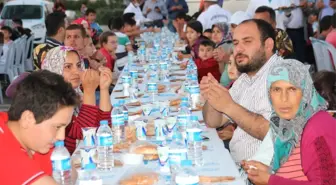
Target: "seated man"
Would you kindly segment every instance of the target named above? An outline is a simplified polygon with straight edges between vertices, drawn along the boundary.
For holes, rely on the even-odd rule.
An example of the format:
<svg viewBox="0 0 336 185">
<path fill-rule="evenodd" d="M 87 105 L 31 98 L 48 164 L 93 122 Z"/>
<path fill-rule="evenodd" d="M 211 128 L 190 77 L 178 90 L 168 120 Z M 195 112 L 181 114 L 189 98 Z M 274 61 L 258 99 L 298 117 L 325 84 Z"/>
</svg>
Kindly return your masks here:
<svg viewBox="0 0 336 185">
<path fill-rule="evenodd" d="M 262 6 L 258 8 L 257 8 L 255 12 L 254 18 L 256 19 L 260 19 L 265 21 L 272 25 L 275 30 L 276 34 L 275 46 L 277 51 L 279 55 L 285 58 L 290 57 L 293 55 L 293 50 L 294 52 L 293 45 L 293 44 L 286 31 L 283 30 L 279 28 L 276 28 L 276 15 L 275 11 L 271 8 L 266 6 Z"/>
<path fill-rule="evenodd" d="M 333 28 L 332 27 L 332 16 L 326 16 L 322 18 L 319 23 L 319 31 L 320 31 L 317 38 L 321 40 L 326 40 L 327 35 L 331 32 Z"/>
<path fill-rule="evenodd" d="M 8 122 L 5 115 L 0 115 L 0 151 L 2 156 L 0 159 L 1 164 L 0 171 L 2 175 L 1 180 L 2 184 L 20 184 L 43 185 L 57 185 L 52 176 L 52 168 L 50 158 L 55 141 L 61 140 L 65 140 L 65 128 L 70 122 L 75 108 L 79 103 L 79 97 L 69 83 L 65 82 L 62 76 L 43 70 L 34 72 L 20 82 L 16 91 L 10 108 L 8 112 Z"/>
<path fill-rule="evenodd" d="M 208 126 L 219 130 L 223 130 L 229 125 L 236 123 L 238 127 L 234 131 L 230 144 L 230 149 L 233 160 L 237 162 L 250 159 L 254 157 L 262 143 L 269 129 L 269 121 L 272 112 L 272 108 L 268 96 L 268 91 L 266 87 L 266 80 L 271 66 L 284 60 L 275 53 L 275 37 L 274 28 L 264 20 L 252 19 L 243 22 L 236 27 L 233 36 L 235 62 L 238 70 L 242 74 L 235 82 L 229 90 L 219 84 L 215 78 L 210 73 L 201 80 L 200 87 L 202 96 L 207 100 L 203 108 L 203 117 Z M 263 160 L 270 163 L 274 153 L 272 151 L 266 153 Z"/>
</svg>

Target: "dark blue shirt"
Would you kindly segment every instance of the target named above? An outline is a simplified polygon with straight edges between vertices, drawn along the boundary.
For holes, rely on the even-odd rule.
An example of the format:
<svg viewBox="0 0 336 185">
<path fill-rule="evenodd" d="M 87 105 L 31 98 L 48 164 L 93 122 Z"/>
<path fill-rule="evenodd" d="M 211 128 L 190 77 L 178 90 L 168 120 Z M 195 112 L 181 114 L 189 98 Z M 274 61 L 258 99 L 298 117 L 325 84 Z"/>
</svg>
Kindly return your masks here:
<svg viewBox="0 0 336 185">
<path fill-rule="evenodd" d="M 168 14 L 170 19 L 175 19 L 175 18 L 179 12 L 181 12 L 188 13 L 189 9 L 188 10 L 188 6 L 185 0 L 178 0 L 176 3 L 175 0 L 167 0 L 166 4 L 167 6 Z M 181 10 L 176 10 L 172 11 L 171 8 L 171 7 L 175 6 L 179 6 L 180 5 L 184 8 Z"/>
</svg>

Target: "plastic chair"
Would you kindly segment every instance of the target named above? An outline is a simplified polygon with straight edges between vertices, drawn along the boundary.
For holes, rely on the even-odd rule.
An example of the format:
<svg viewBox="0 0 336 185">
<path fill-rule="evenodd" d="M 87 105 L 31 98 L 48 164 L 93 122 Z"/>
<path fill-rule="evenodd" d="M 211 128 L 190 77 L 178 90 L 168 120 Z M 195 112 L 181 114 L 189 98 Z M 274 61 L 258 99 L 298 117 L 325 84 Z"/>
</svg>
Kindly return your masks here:
<svg viewBox="0 0 336 185">
<path fill-rule="evenodd" d="M 21 74 L 25 72 L 26 71 L 25 69 L 25 65 L 27 57 L 26 53 L 27 37 L 28 36 L 24 35 L 21 37 L 20 44 L 20 49 L 21 55 L 20 55 L 21 57 L 20 62 L 18 68 L 19 74 Z"/>
<path fill-rule="evenodd" d="M 27 36 L 26 35 L 22 36 L 14 41 L 15 49 L 15 53 L 14 70 L 14 75 L 16 76 L 24 72 L 25 72 L 25 66 L 24 68 L 26 58 L 25 56 L 26 42 Z"/>
<path fill-rule="evenodd" d="M 316 39 L 317 38 L 310 37 L 311 42 L 313 47 L 315 59 L 317 67 L 317 71 L 327 70 L 328 71 L 335 71 L 336 63 L 336 49 L 330 44 L 322 40 Z"/>
<path fill-rule="evenodd" d="M 6 63 L 0 64 L 0 74 L 3 74 L 8 75 L 10 83 L 11 82 L 12 82 L 15 76 L 14 69 L 13 67 L 14 63 L 15 46 L 14 41 L 7 46 L 9 47 L 7 55 L 5 62 Z"/>
<path fill-rule="evenodd" d="M 28 71 L 32 71 L 33 69 L 33 47 L 34 35 L 31 35 L 28 39 L 26 45 L 26 52 L 25 57 L 26 55 L 25 64 L 25 70 Z"/>
</svg>

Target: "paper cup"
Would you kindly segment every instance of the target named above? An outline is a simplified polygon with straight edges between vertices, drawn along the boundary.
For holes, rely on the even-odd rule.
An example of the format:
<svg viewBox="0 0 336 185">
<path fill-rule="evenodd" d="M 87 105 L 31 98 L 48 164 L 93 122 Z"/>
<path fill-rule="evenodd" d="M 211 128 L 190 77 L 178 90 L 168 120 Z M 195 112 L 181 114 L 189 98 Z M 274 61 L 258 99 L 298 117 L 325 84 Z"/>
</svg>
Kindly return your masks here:
<svg viewBox="0 0 336 185">
<path fill-rule="evenodd" d="M 150 116 L 152 114 L 154 106 L 152 105 L 154 104 L 148 103 L 146 104 L 142 104 L 141 107 L 142 107 L 144 116 Z"/>
<path fill-rule="evenodd" d="M 167 146 L 160 146 L 156 149 L 158 149 L 159 160 L 160 170 L 163 172 L 170 172 L 169 161 L 168 163 L 169 159 L 169 147 Z"/>
<path fill-rule="evenodd" d="M 96 138 L 95 136 L 97 128 L 95 127 L 84 127 L 86 128 L 82 128 L 83 140 L 84 146 L 87 147 L 92 147 L 96 145 Z"/>
<path fill-rule="evenodd" d="M 147 124 L 143 121 L 135 121 L 134 124 L 135 122 L 136 132 L 136 136 L 138 140 L 146 140 L 146 126 Z"/>
<path fill-rule="evenodd" d="M 96 166 L 97 160 L 96 158 L 97 152 L 95 147 L 82 147 L 81 149 L 80 147 L 81 162 L 81 166 L 83 169 L 87 166 L 89 165 L 93 165 Z"/>
<path fill-rule="evenodd" d="M 165 120 L 161 119 L 158 119 L 154 121 L 155 127 L 155 136 L 156 140 L 160 141 L 164 141 L 166 139 L 164 127 L 166 123 L 165 124 Z"/>
</svg>

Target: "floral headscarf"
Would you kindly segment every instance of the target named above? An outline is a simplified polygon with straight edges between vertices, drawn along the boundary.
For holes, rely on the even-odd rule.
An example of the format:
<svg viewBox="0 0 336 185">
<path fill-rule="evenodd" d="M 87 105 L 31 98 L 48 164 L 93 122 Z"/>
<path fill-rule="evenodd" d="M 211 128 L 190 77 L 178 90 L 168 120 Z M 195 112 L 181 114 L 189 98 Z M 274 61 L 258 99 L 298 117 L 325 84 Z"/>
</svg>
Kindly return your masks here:
<svg viewBox="0 0 336 185">
<path fill-rule="evenodd" d="M 216 27 L 222 32 L 223 36 L 223 37 L 222 41 L 218 44 L 215 46 L 217 47 L 224 44 L 225 43 L 231 43 L 232 41 L 232 37 L 230 33 L 230 29 L 229 24 L 225 22 L 220 22 L 222 23 L 217 23 L 213 25 L 213 28 Z"/>
<path fill-rule="evenodd" d="M 66 46 L 58 46 L 48 51 L 44 60 L 42 64 L 41 69 L 48 70 L 57 74 L 62 75 L 63 75 L 63 72 L 65 60 L 68 53 L 68 52 L 72 51 L 78 54 L 79 57 L 79 55 L 78 53 L 74 48 Z M 78 86 L 75 90 L 80 97 L 82 97 L 83 94 L 79 87 Z M 81 66 L 82 70 L 85 70 L 83 61 Z M 78 108 L 76 108 L 75 112 L 76 116 L 78 112 Z"/>
<path fill-rule="evenodd" d="M 301 135 L 305 126 L 310 118 L 315 114 L 321 110 L 327 110 L 327 103 L 317 92 L 313 84 L 313 82 L 309 72 L 309 67 L 296 60 L 285 60 L 271 67 L 270 73 L 267 80 L 267 87 L 270 95 L 270 90 L 272 83 L 281 80 L 287 81 L 302 90 L 302 97 L 298 111 L 294 119 L 288 120 L 282 119 L 276 114 L 274 110 L 271 116 L 270 127 L 273 133 L 274 151 L 274 156 L 272 164 L 273 170 L 276 171 L 287 161 L 292 151 L 301 139 Z"/>
</svg>

